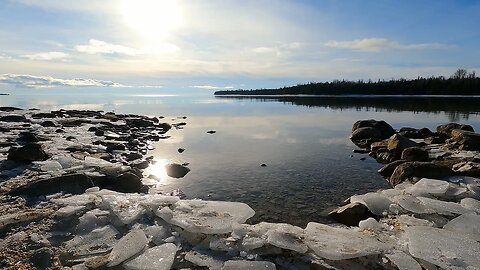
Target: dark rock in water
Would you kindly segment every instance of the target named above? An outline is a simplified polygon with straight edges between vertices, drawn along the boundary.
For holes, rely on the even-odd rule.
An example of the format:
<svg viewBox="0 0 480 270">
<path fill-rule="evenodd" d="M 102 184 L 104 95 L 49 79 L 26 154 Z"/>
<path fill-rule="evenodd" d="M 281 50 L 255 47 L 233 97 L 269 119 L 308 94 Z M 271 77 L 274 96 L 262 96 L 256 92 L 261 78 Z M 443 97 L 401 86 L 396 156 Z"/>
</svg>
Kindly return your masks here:
<svg viewBox="0 0 480 270">
<path fill-rule="evenodd" d="M 369 209 L 364 205 L 359 203 L 352 203 L 342 206 L 330 212 L 328 216 L 332 218 L 336 221 L 345 225 L 350 226 L 358 226 L 359 222 L 366 219 L 370 217 L 374 217 L 373 213 L 371 213 Z"/>
<path fill-rule="evenodd" d="M 56 118 L 57 116 L 56 114 L 52 113 L 36 113 L 38 114 L 34 114 L 33 113 L 32 118 L 38 119 L 51 118 Z"/>
<path fill-rule="evenodd" d="M 177 149 L 178 153 L 183 153 L 185 150 L 186 149 L 180 148 Z"/>
<path fill-rule="evenodd" d="M 53 122 L 48 120 L 43 122 L 42 121 L 41 126 L 46 127 L 54 127 L 58 126 Z"/>
<path fill-rule="evenodd" d="M 21 108 L 13 107 L 0 107 L 0 111 L 9 112 L 15 111 L 22 110 Z"/>
<path fill-rule="evenodd" d="M 129 119 L 125 119 L 126 122 L 128 126 L 137 127 L 152 127 L 156 124 L 152 121 L 140 118 L 131 118 Z"/>
<path fill-rule="evenodd" d="M 395 134 L 389 138 L 389 140 L 387 148 L 389 151 L 395 151 L 400 153 L 405 149 L 411 147 L 418 147 L 418 144 L 405 137 L 398 134 Z"/>
<path fill-rule="evenodd" d="M 427 161 L 429 157 L 429 155 L 427 151 L 421 148 L 417 147 L 408 147 L 402 151 L 401 158 L 402 160 L 411 161 Z"/>
<path fill-rule="evenodd" d="M 351 140 L 354 141 L 368 139 L 381 140 L 382 138 L 382 133 L 377 129 L 370 127 L 362 127 L 355 129 L 352 133 L 350 137 Z"/>
<path fill-rule="evenodd" d="M 0 132 L 10 132 L 10 129 L 5 127 L 0 127 Z"/>
<path fill-rule="evenodd" d="M 45 247 L 35 250 L 30 258 L 31 263 L 38 269 L 44 269 L 50 266 L 54 255 L 53 251 L 49 248 Z"/>
<path fill-rule="evenodd" d="M 148 167 L 150 163 L 148 160 L 138 160 L 134 161 L 131 165 L 132 167 L 140 169 L 144 169 L 148 168 Z"/>
<path fill-rule="evenodd" d="M 70 136 L 66 137 L 67 142 L 68 141 L 71 141 L 77 139 L 73 136 Z"/>
<path fill-rule="evenodd" d="M 138 153 L 132 152 L 134 153 L 130 153 L 126 154 L 126 157 L 127 161 L 131 161 L 139 159 L 143 157 L 143 155 Z"/>
<path fill-rule="evenodd" d="M 417 129 L 408 127 L 404 127 L 402 128 L 401 128 L 398 134 L 399 134 L 407 138 L 416 139 L 424 139 L 433 135 L 433 132 L 427 128 L 425 128 Z"/>
<path fill-rule="evenodd" d="M 28 183 L 9 192 L 8 194 L 14 196 L 19 196 L 23 195 L 28 196 L 36 196 L 52 194 L 60 192 L 70 193 L 75 194 L 79 194 L 83 193 L 86 189 L 94 186 L 93 181 L 90 177 L 83 174 L 71 174 L 45 179 L 41 179 L 37 181 Z"/>
<path fill-rule="evenodd" d="M 95 135 L 98 136 L 104 136 L 105 132 L 102 130 L 95 130 Z"/>
<path fill-rule="evenodd" d="M 474 132 L 473 126 L 461 124 L 455 123 L 449 123 L 447 124 L 441 125 L 437 127 L 437 133 L 447 135 L 445 136 L 450 137 L 451 135 L 452 130 L 457 129 Z"/>
<path fill-rule="evenodd" d="M 108 152 L 112 152 L 118 150 L 118 151 L 122 151 L 126 149 L 124 144 L 119 143 L 111 143 L 107 145 L 106 151 Z"/>
<path fill-rule="evenodd" d="M 165 167 L 167 175 L 174 178 L 183 178 L 190 170 L 189 168 L 183 165 L 175 163 L 170 163 L 172 164 L 167 164 Z"/>
<path fill-rule="evenodd" d="M 217 132 L 214 130 L 210 130 L 205 133 L 211 134 L 215 134 Z"/>
<path fill-rule="evenodd" d="M 455 143 L 457 145 L 459 145 L 458 149 L 465 150 L 476 151 L 480 151 L 480 134 L 469 131 L 462 130 L 458 129 L 455 129 L 451 131 L 451 141 Z"/>
<path fill-rule="evenodd" d="M 49 158 L 47 154 L 43 151 L 42 146 L 38 144 L 31 143 L 26 145 L 19 148 L 11 147 L 8 153 L 7 159 L 19 162 L 23 162 L 42 161 L 46 160 Z"/>
<path fill-rule="evenodd" d="M 98 128 L 94 126 L 91 127 L 87 130 L 90 132 L 94 132 L 98 130 Z"/>
<path fill-rule="evenodd" d="M 396 167 L 406 162 L 405 160 L 397 160 L 387 164 L 380 169 L 379 168 L 378 173 L 384 177 L 389 178 L 393 173 Z"/>
<path fill-rule="evenodd" d="M 25 116 L 21 115 L 8 115 L 0 117 L 0 121 L 5 122 L 28 122 L 28 120 Z"/>
<path fill-rule="evenodd" d="M 450 168 L 444 165 L 437 164 L 430 162 L 419 162 L 415 161 L 413 162 L 406 162 L 397 166 L 389 180 L 390 184 L 394 186 L 408 179 L 415 177 L 436 178 L 440 178 L 453 175 L 454 173 Z"/>
<path fill-rule="evenodd" d="M 446 142 L 447 138 L 445 135 L 433 135 L 435 136 L 428 137 L 424 139 L 424 142 L 427 144 L 441 144 Z"/>
<path fill-rule="evenodd" d="M 453 166 L 452 170 L 458 174 L 467 176 L 476 177 L 480 177 L 480 163 L 474 162 L 461 162 L 454 165 Z"/>
<path fill-rule="evenodd" d="M 169 131 L 172 127 L 170 124 L 166 123 L 160 123 L 158 126 L 159 128 L 163 130 L 163 132 L 165 132 Z"/>
<path fill-rule="evenodd" d="M 395 131 L 389 124 L 382 120 L 380 121 L 379 121 L 371 119 L 369 120 L 360 120 L 354 123 L 352 129 L 352 133 L 359 128 L 368 127 L 370 127 L 376 129 L 380 132 L 382 140 L 388 138 L 393 135 Z"/>
<path fill-rule="evenodd" d="M 264 163 L 263 163 L 259 166 L 263 167 L 267 167 L 268 166 Z"/>
<path fill-rule="evenodd" d="M 67 127 L 77 127 L 82 125 L 85 124 L 91 123 L 91 120 L 85 119 L 66 119 L 61 121 L 62 126 Z"/>
<path fill-rule="evenodd" d="M 133 173 L 128 172 L 123 174 L 122 174 L 115 179 L 114 190 L 122 192 L 130 193 L 133 192 L 140 192 L 144 190 L 144 187 L 141 180 L 137 175 Z"/>
<path fill-rule="evenodd" d="M 58 129 L 54 131 L 57 133 L 64 133 L 66 132 L 62 129 Z"/>
<path fill-rule="evenodd" d="M 18 139 L 19 141 L 28 142 L 36 142 L 40 141 L 40 140 L 35 133 L 26 131 L 25 132 L 21 132 L 19 137 Z"/>
</svg>

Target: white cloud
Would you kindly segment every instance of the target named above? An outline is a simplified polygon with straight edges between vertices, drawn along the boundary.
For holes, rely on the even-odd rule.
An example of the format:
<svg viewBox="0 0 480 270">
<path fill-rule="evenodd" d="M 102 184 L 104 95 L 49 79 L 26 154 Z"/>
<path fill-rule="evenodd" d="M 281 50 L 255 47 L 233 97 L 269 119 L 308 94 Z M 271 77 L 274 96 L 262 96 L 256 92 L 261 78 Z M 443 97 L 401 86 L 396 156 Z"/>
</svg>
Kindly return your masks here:
<svg viewBox="0 0 480 270">
<path fill-rule="evenodd" d="M 51 52 L 45 52 L 33 54 L 25 55 L 21 56 L 24 58 L 26 58 L 30 60 L 49 61 L 54 60 L 65 60 L 69 58 L 70 57 L 69 54 L 62 52 L 53 51 Z"/>
<path fill-rule="evenodd" d="M 406 44 L 400 44 L 399 42 L 391 40 L 384 38 L 365 38 L 363 39 L 359 39 L 348 41 L 337 41 L 333 40 L 325 43 L 324 46 L 335 48 L 350 49 L 359 51 L 376 52 L 389 49 L 435 49 L 448 48 L 453 46 L 439 43 L 428 43 Z"/>
<path fill-rule="evenodd" d="M 232 86 L 226 86 L 222 87 L 220 86 L 204 85 L 195 85 L 190 87 L 202 89 L 217 90 L 223 90 L 234 89 L 234 87 Z"/>
<path fill-rule="evenodd" d="M 120 87 L 124 86 L 124 85 L 110 81 L 106 81 L 100 80 L 79 78 L 71 79 L 62 79 L 44 76 L 23 75 L 15 74 L 4 74 L 0 76 L 0 84 L 12 85 L 16 87 L 37 88 L 65 87 L 71 86 L 80 87 L 91 87 L 95 86 L 100 87 Z"/>
<path fill-rule="evenodd" d="M 94 39 L 90 39 L 88 45 L 79 45 L 75 46 L 75 50 L 79 52 L 91 54 L 121 54 L 131 56 L 136 56 L 140 52 L 136 49 L 121 45 L 114 44 Z"/>
</svg>

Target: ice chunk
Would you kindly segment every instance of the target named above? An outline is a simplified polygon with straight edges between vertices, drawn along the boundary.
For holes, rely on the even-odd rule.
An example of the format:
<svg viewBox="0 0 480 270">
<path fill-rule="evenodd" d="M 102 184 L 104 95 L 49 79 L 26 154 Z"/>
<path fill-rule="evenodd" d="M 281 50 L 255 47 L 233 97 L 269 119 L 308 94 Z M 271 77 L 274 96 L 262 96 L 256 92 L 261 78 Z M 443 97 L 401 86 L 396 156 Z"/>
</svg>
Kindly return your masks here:
<svg viewBox="0 0 480 270">
<path fill-rule="evenodd" d="M 241 247 L 242 245 L 243 249 L 248 251 L 251 250 L 259 248 L 264 246 L 266 242 L 267 241 L 263 239 L 258 237 L 246 237 L 242 239 Z"/>
<path fill-rule="evenodd" d="M 442 215 L 451 215 L 462 214 L 468 212 L 468 210 L 464 208 L 459 204 L 458 203 L 441 201 L 439 200 L 422 197 L 418 197 L 419 200 L 428 208 L 429 208 Z"/>
<path fill-rule="evenodd" d="M 442 197 L 446 194 L 448 189 L 449 189 L 450 184 L 446 181 L 439 180 L 433 179 L 423 178 L 420 180 L 407 190 L 407 192 L 415 196 L 430 197 L 432 196 L 437 197 Z"/>
<path fill-rule="evenodd" d="M 249 218 L 253 216 L 255 212 L 247 205 L 243 203 L 233 202 L 210 201 L 194 200 L 181 200 L 174 204 L 173 212 L 165 207 L 155 213 L 170 224 L 176 225 L 184 229 L 189 232 L 196 233 L 215 234 L 231 233 L 233 224 L 243 223 Z"/>
<path fill-rule="evenodd" d="M 81 256 L 85 255 L 96 254 L 108 251 L 117 242 L 116 237 L 119 233 L 113 226 L 109 225 L 104 227 L 99 228 L 92 231 L 86 235 L 79 235 L 75 236 L 71 241 L 66 242 L 66 247 L 76 256 Z"/>
<path fill-rule="evenodd" d="M 418 214 L 430 213 L 434 212 L 430 209 L 426 208 L 426 206 L 420 200 L 413 196 L 409 195 L 401 195 L 394 197 L 394 201 L 398 203 L 401 207 L 410 212 Z"/>
<path fill-rule="evenodd" d="M 141 196 L 137 194 L 123 194 L 121 195 L 101 195 L 103 202 L 104 206 L 112 212 L 118 219 L 121 223 L 125 225 L 129 225 L 133 223 L 142 217 L 142 215 L 146 212 L 145 208 L 140 205 Z"/>
<path fill-rule="evenodd" d="M 398 217 L 398 220 L 403 227 L 412 226 L 428 226 L 433 227 L 434 225 L 432 222 L 424 219 L 415 218 L 415 217 L 407 215 L 402 215 Z"/>
<path fill-rule="evenodd" d="M 356 231 L 347 229 L 337 228 L 322 224 L 311 222 L 309 222 L 305 230 L 307 246 L 314 251 L 320 257 L 330 260 L 342 260 L 366 256 L 370 255 L 379 254 L 383 251 L 389 249 L 389 246 L 379 241 L 375 238 L 369 235 Z"/>
<path fill-rule="evenodd" d="M 226 252 L 230 251 L 234 251 L 237 249 L 236 246 L 236 242 L 234 239 L 228 238 L 214 237 L 214 238 L 210 240 L 209 246 L 211 250 L 220 251 L 226 251 Z"/>
<path fill-rule="evenodd" d="M 480 201 L 477 200 L 472 198 L 465 198 L 461 200 L 460 205 L 467 209 L 475 212 L 478 214 L 480 214 Z"/>
<path fill-rule="evenodd" d="M 362 230 L 366 230 L 368 229 L 374 231 L 378 231 L 382 230 L 382 226 L 381 225 L 378 221 L 373 218 L 368 218 L 368 219 L 360 221 L 359 224 L 359 228 Z"/>
<path fill-rule="evenodd" d="M 100 198 L 99 197 L 92 194 L 79 194 L 81 195 L 77 195 L 61 198 L 51 199 L 51 203 L 52 202 L 56 204 L 70 206 L 86 206 L 90 204 L 95 204 L 100 202 Z"/>
<path fill-rule="evenodd" d="M 177 249 L 176 245 L 169 243 L 151 248 L 146 251 L 141 255 L 123 264 L 123 267 L 127 270 L 169 270 L 174 262 L 175 256 Z"/>
<path fill-rule="evenodd" d="M 159 245 L 163 243 L 165 238 L 169 237 L 170 235 L 170 231 L 166 228 L 163 226 L 154 225 L 145 228 L 144 231 L 147 236 L 154 244 Z"/>
<path fill-rule="evenodd" d="M 77 233 L 81 234 L 85 234 L 92 231 L 92 230 L 96 229 L 99 222 L 97 216 L 92 213 L 88 212 L 87 212 L 79 218 L 79 222 L 76 228 Z"/>
<path fill-rule="evenodd" d="M 385 196 L 389 198 L 392 198 L 396 196 L 404 194 L 403 193 L 403 191 L 398 189 L 385 189 L 387 190 L 382 190 L 380 193 Z"/>
<path fill-rule="evenodd" d="M 224 261 L 211 255 L 206 252 L 194 251 L 190 251 L 185 254 L 185 260 L 186 260 L 198 266 L 202 266 L 207 267 L 211 270 L 219 270 L 223 267 Z"/>
<path fill-rule="evenodd" d="M 59 171 L 63 169 L 62 165 L 58 162 L 49 160 L 50 161 L 43 161 L 35 162 L 33 163 L 41 168 L 39 169 L 46 172 Z"/>
<path fill-rule="evenodd" d="M 466 236 L 480 241 L 480 216 L 476 214 L 472 213 L 467 213 L 469 214 L 464 214 L 448 222 L 443 228 L 447 230 L 452 231 L 459 233 L 465 234 Z"/>
<path fill-rule="evenodd" d="M 479 269 L 480 263 L 480 243 L 473 239 L 465 236 L 461 234 L 443 229 L 419 226 L 406 228 L 406 236 L 409 241 L 408 246 L 410 254 L 415 257 L 426 261 L 445 269 Z"/>
<path fill-rule="evenodd" d="M 145 234 L 142 230 L 137 229 L 133 229 L 127 234 L 119 240 L 112 250 L 109 256 L 109 263 L 106 265 L 109 267 L 115 266 L 130 258 L 139 253 L 144 249 L 148 242 L 148 240 Z"/>
<path fill-rule="evenodd" d="M 78 213 L 84 210 L 85 208 L 85 206 L 66 206 L 61 208 L 56 211 L 55 216 L 61 218 L 69 217 Z"/>
<path fill-rule="evenodd" d="M 308 248 L 306 244 L 305 244 L 303 240 L 304 236 L 304 232 L 302 228 L 294 226 L 287 224 L 275 224 L 275 227 L 269 230 L 266 234 L 267 238 L 267 242 L 272 245 L 283 249 L 287 249 L 295 251 L 299 253 L 303 253 L 307 252 Z"/>
<path fill-rule="evenodd" d="M 229 260 L 231 261 L 226 261 L 222 269 L 223 270 L 242 270 L 246 269 L 251 270 L 275 270 L 276 268 L 275 264 L 271 262 L 265 261 L 249 261 L 233 260 Z"/>
<path fill-rule="evenodd" d="M 141 197 L 139 201 L 141 205 L 153 211 L 160 207 L 172 205 L 173 204 L 180 200 L 179 197 L 175 196 L 170 196 L 159 194 L 148 194 L 150 195 L 145 195 Z"/>
<path fill-rule="evenodd" d="M 364 205 L 374 214 L 378 216 L 382 216 L 387 214 L 389 209 L 390 204 L 392 204 L 392 201 L 386 197 L 386 196 L 379 193 L 371 192 L 372 193 L 367 193 L 363 195 L 355 195 L 350 198 L 350 202 L 353 203 L 360 203 Z"/>
<path fill-rule="evenodd" d="M 409 255 L 403 252 L 399 251 L 395 251 L 394 253 L 385 255 L 391 262 L 397 266 L 399 270 L 422 270 L 422 268 L 418 262 L 413 258 Z"/>
</svg>

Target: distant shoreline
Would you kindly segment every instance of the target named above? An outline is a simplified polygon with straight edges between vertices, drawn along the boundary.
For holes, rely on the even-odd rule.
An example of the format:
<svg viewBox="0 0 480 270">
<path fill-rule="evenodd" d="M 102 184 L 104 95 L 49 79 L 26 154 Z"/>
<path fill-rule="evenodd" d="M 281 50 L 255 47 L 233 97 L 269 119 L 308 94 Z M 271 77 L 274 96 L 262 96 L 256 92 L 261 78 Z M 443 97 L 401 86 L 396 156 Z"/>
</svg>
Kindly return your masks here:
<svg viewBox="0 0 480 270">
<path fill-rule="evenodd" d="M 5 93 L 0 93 L 0 96 L 7 96 L 11 94 Z"/>
<path fill-rule="evenodd" d="M 343 98 L 341 97 L 349 98 L 347 97 L 362 98 L 417 98 L 415 97 L 422 98 L 480 98 L 480 95 L 388 95 L 366 94 L 360 94 L 356 95 L 352 94 L 338 95 L 319 95 L 297 94 L 234 94 L 230 93 L 230 94 L 219 93 L 215 92 L 213 96 L 230 97 L 270 97 L 274 98 L 283 97 L 307 97 L 316 98 L 325 97 L 332 98 L 336 97 Z"/>
</svg>

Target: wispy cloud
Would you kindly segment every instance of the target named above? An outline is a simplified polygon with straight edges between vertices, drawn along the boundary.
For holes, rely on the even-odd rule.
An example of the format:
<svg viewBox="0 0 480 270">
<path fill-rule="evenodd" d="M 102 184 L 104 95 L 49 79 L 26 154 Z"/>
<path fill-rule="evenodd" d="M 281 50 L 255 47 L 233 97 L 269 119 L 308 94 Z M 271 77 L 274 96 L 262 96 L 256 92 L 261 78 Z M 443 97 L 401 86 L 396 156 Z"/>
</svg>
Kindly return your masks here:
<svg viewBox="0 0 480 270">
<path fill-rule="evenodd" d="M 377 52 L 389 49 L 436 49 L 449 48 L 453 46 L 439 43 L 422 43 L 406 44 L 402 44 L 396 41 L 391 40 L 384 38 L 365 38 L 363 39 L 359 39 L 348 41 L 339 41 L 333 40 L 325 43 L 324 45 L 328 47 L 337 48 L 348 49 L 362 51 L 373 52 Z"/>
<path fill-rule="evenodd" d="M 94 39 L 90 39 L 88 44 L 84 45 L 79 45 L 75 46 L 75 50 L 79 52 L 91 54 L 121 54 L 123 55 L 134 56 L 140 52 L 136 49 L 121 45 L 109 43 L 102 41 Z"/>
<path fill-rule="evenodd" d="M 95 86 L 100 87 L 125 87 L 124 85 L 110 81 L 106 81 L 100 80 L 79 78 L 71 79 L 62 79 L 44 76 L 23 75 L 15 74 L 4 74 L 0 76 L 0 84 L 12 85 L 16 87 L 25 88 L 41 88 L 64 87 L 68 87 L 72 86 L 79 87 L 91 87 Z"/>
<path fill-rule="evenodd" d="M 217 90 L 223 90 L 234 89 L 234 87 L 232 86 L 220 86 L 204 85 L 195 85 L 190 87 L 202 89 Z"/>
<path fill-rule="evenodd" d="M 69 54 L 62 52 L 53 51 L 51 52 L 44 52 L 33 54 L 23 55 L 22 58 L 25 58 L 31 60 L 46 61 L 59 60 L 63 61 L 67 60 L 70 56 Z"/>
</svg>

